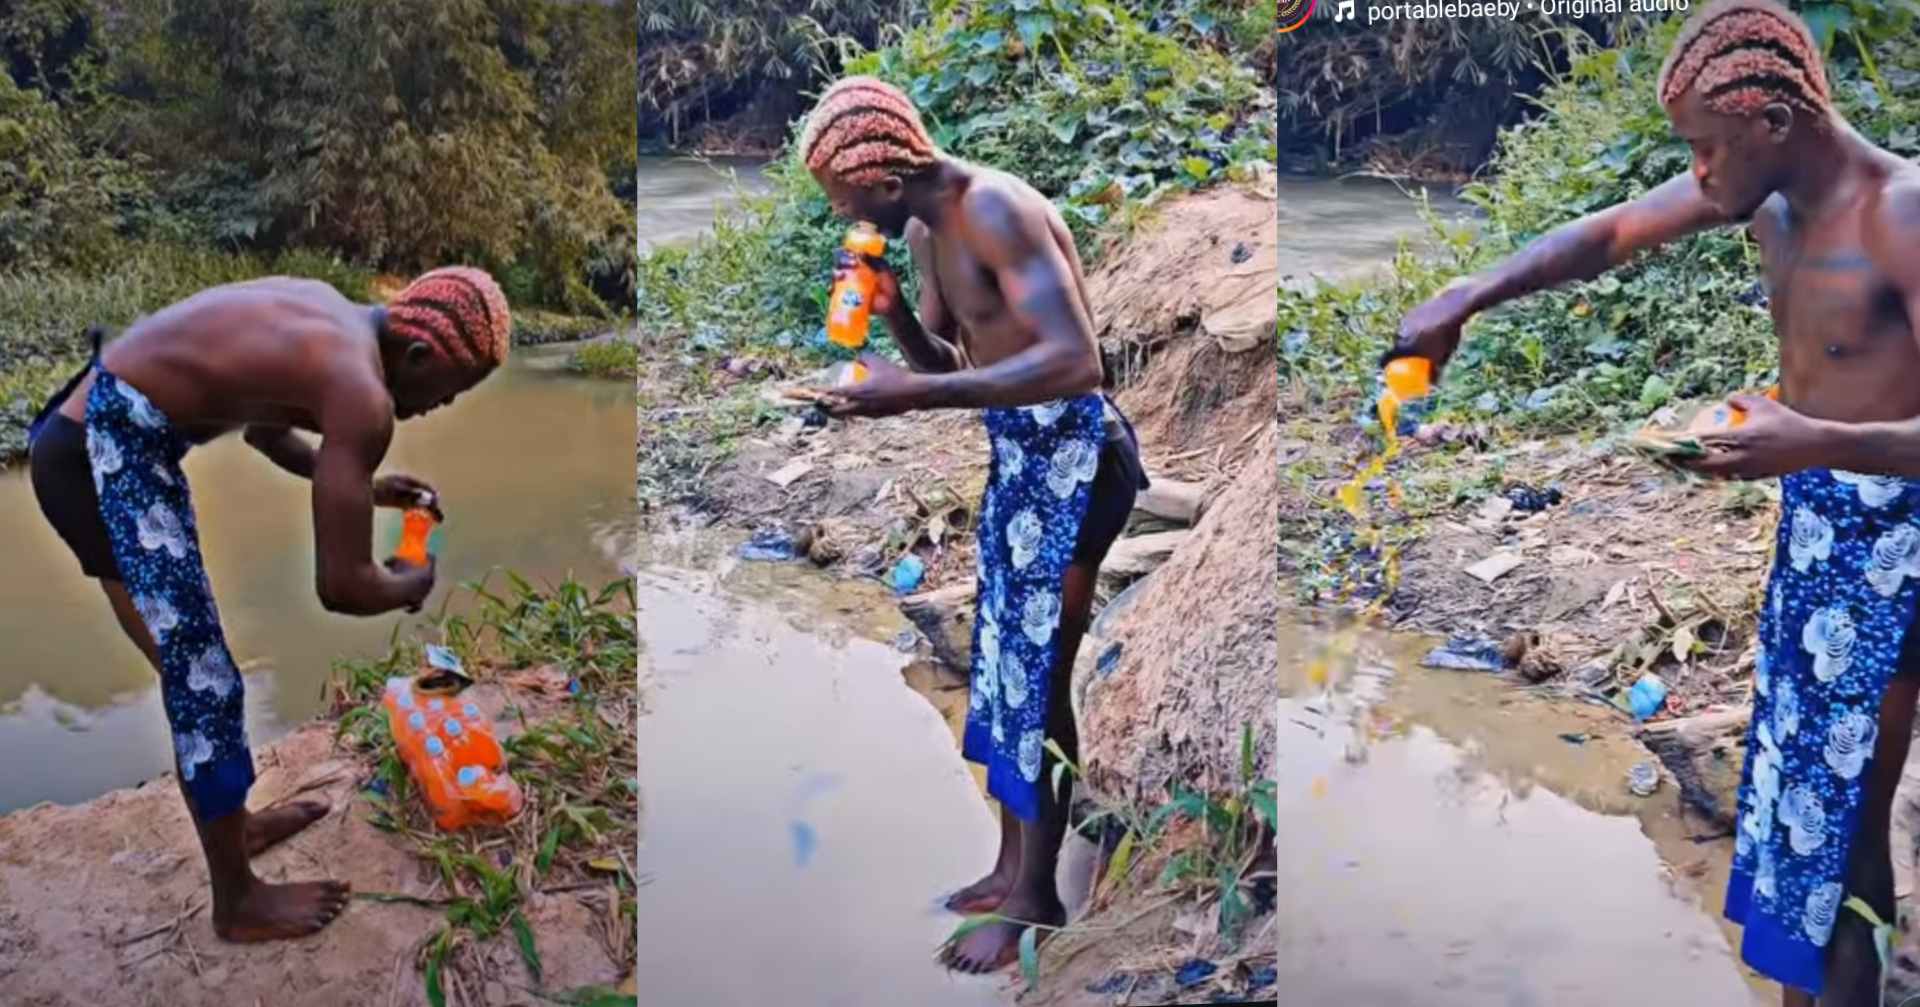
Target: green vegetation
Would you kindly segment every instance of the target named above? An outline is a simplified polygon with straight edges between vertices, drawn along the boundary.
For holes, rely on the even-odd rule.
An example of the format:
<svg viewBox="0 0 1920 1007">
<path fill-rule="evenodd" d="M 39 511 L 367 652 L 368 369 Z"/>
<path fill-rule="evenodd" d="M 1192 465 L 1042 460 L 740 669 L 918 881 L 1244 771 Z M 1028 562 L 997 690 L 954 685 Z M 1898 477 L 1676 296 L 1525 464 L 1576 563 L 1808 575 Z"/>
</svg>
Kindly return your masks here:
<svg viewBox="0 0 1920 1007">
<path fill-rule="evenodd" d="M 632 7 L 533 0 L 298 0 L 288 3 L 109 4 L 104 0 L 23 0 L 0 12 L 0 285 L 0 459 L 18 452 L 18 414 L 31 411 L 83 354 L 88 325 L 119 326 L 207 285 L 279 272 L 324 278 L 350 297 L 368 301 L 372 277 L 464 261 L 493 271 L 514 306 L 603 318 L 627 312 L 633 293 Z"/>
<path fill-rule="evenodd" d="M 509 592 L 496 594 L 483 583 L 464 585 L 478 606 L 467 614 L 440 613 L 431 623 L 436 636 L 484 681 L 488 673 L 542 667 L 564 674 L 573 696 L 558 711 L 534 721 L 518 710 L 522 731 L 504 742 L 510 771 L 527 798 L 522 815 L 506 828 L 443 833 L 434 828 L 392 741 L 380 699 L 387 678 L 414 674 L 423 662 L 421 642 L 400 641 L 381 659 L 341 662 L 331 686 L 340 737 L 377 763 L 375 787 L 363 792 L 374 825 L 391 832 L 438 872 L 450 896 L 428 904 L 445 910 L 445 925 L 423 946 L 421 965 L 428 1001 L 444 1005 L 447 972 L 461 967 L 471 943 L 509 934 L 536 982 L 542 973 L 536 937 L 520 909 L 527 895 L 540 888 L 589 881 L 608 883 L 617 893 L 605 933 L 609 956 L 633 969 L 636 878 L 631 858 L 638 840 L 638 783 L 630 774 L 636 758 L 638 648 L 631 580 L 613 581 L 597 594 L 572 581 L 541 589 L 508 572 Z M 600 991 L 559 1000 L 615 1006 L 635 1001 Z M 357 896 L 373 900 L 414 899 L 377 892 Z"/>
<path fill-rule="evenodd" d="M 638 372 L 638 344 L 624 340 L 610 340 L 590 343 L 577 349 L 569 358 L 569 368 L 577 372 L 599 377 L 635 379 Z"/>
<path fill-rule="evenodd" d="M 1720 394 L 1772 382 L 1777 354 L 1767 314 L 1740 302 L 1758 280 L 1756 252 L 1742 231 L 1730 228 L 1677 243 L 1589 283 L 1532 296 L 1477 318 L 1435 398 L 1436 409 L 1537 430 L 1559 430 L 1638 420 L 1674 399 Z M 1281 371 L 1302 377 L 1309 388 L 1372 386 L 1377 355 L 1387 345 L 1404 314 L 1454 278 L 1488 267 L 1552 228 L 1594 210 L 1637 196 L 1689 166 L 1688 149 L 1673 137 L 1655 96 L 1654 77 L 1679 23 L 1672 20 L 1616 49 L 1579 48 L 1567 73 L 1541 94 L 1539 118 L 1503 134 L 1490 177 L 1464 192 L 1484 218 L 1465 227 L 1433 222 L 1437 257 L 1423 257 L 1405 247 L 1383 279 L 1337 285 L 1304 295 L 1282 292 L 1279 325 Z M 1905 156 L 1920 155 L 1920 44 L 1913 33 L 1913 14 L 1877 8 L 1873 19 L 1854 18 L 1838 5 L 1805 5 L 1827 9 L 1818 24 L 1830 30 L 1833 88 L 1842 111 L 1863 134 Z"/>
</svg>

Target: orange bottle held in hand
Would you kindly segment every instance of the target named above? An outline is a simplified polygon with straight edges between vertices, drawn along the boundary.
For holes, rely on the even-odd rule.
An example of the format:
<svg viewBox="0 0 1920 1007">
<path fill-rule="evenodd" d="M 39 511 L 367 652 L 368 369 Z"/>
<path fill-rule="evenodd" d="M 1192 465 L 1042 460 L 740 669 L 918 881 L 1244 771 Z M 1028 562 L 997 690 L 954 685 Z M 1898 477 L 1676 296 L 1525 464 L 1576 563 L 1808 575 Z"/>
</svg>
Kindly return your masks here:
<svg viewBox="0 0 1920 1007">
<path fill-rule="evenodd" d="M 837 259 L 843 267 L 831 290 L 827 322 L 827 337 L 836 345 L 855 350 L 865 345 L 869 334 L 872 304 L 877 285 L 877 278 L 873 269 L 865 263 L 864 256 L 879 257 L 885 253 L 886 239 L 872 223 L 860 222 L 848 231 Z"/>
<path fill-rule="evenodd" d="M 1389 362 L 1385 368 L 1384 379 L 1389 390 L 1402 402 L 1415 400 L 1423 397 L 1431 392 L 1432 362 L 1424 357 L 1400 357 Z"/>
<path fill-rule="evenodd" d="M 404 513 L 401 539 L 394 555 L 396 559 L 413 566 L 424 566 L 428 564 L 427 545 L 436 524 L 433 514 L 424 508 L 411 508 Z"/>
</svg>

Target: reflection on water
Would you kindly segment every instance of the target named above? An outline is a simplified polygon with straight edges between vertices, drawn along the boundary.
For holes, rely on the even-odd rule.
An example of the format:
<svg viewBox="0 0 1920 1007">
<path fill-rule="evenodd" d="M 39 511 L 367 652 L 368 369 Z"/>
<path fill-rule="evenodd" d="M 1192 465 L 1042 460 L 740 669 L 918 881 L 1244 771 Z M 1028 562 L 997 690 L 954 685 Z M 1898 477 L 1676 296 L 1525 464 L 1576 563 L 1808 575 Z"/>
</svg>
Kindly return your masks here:
<svg viewBox="0 0 1920 1007">
<path fill-rule="evenodd" d="M 1280 820 L 1313 823 L 1280 836 L 1281 885 L 1297 908 L 1281 915 L 1280 988 L 1301 991 L 1302 1002 L 1576 1006 L 1632 1003 L 1750 1005 L 1759 1001 L 1716 918 L 1721 888 L 1710 877 L 1691 890 L 1678 886 L 1664 862 L 1696 857 L 1670 813 L 1672 785 L 1647 802 L 1628 797 L 1622 782 L 1627 765 L 1645 756 L 1602 711 L 1570 709 L 1533 697 L 1485 673 L 1419 670 L 1419 641 L 1362 641 L 1357 661 L 1334 661 L 1330 689 L 1301 676 L 1280 709 Z M 1587 736 L 1576 745 L 1561 734 Z"/>
<path fill-rule="evenodd" d="M 1283 286 L 1301 288 L 1317 280 L 1336 280 L 1383 268 L 1391 262 L 1402 238 L 1420 239 L 1428 232 L 1418 213 L 1418 203 L 1394 183 L 1372 179 L 1303 179 L 1282 177 L 1278 182 L 1279 250 Z M 1428 189 L 1432 207 L 1442 219 L 1455 219 L 1471 213 L 1471 207 L 1446 192 Z M 1418 196 L 1420 188 L 1412 187 L 1413 198 Z"/>
<path fill-rule="evenodd" d="M 960 920 L 937 906 L 945 893 L 978 877 L 992 862 L 998 830 L 973 775 L 957 753 L 951 724 L 902 678 L 909 659 L 888 642 L 907 624 L 872 590 L 760 564 L 716 576 L 647 565 L 638 577 L 642 666 L 657 685 L 640 733 L 640 775 L 646 803 L 639 872 L 649 879 L 639 905 L 639 974 L 646 977 L 651 1002 L 732 1004 L 766 1001 L 845 1006 L 983 1007 L 1001 1003 L 1000 979 L 948 975 L 932 955 Z"/>
<path fill-rule="evenodd" d="M 461 582 L 505 566 L 537 580 L 574 574 L 596 585 L 618 576 L 619 540 L 632 530 L 632 393 L 623 383 L 580 380 L 556 371 L 567 349 L 517 350 L 513 361 L 450 409 L 399 426 L 384 471 L 409 472 L 437 485 L 447 511 L 434 606 Z M 40 514 L 23 468 L 0 476 L 0 553 L 8 558 L 0 592 L 0 763 L 14 768 L 0 777 L 0 812 L 42 800 L 74 802 L 170 770 L 170 749 L 155 676 L 116 625 L 96 584 L 87 578 Z M 357 619 L 327 614 L 315 596 L 311 490 L 232 437 L 191 452 L 184 466 L 193 486 L 206 559 L 231 647 L 246 673 L 249 730 L 256 747 L 316 712 L 322 686 L 335 658 L 380 653 L 403 618 Z M 391 548 L 397 534 L 398 515 L 382 511 L 374 526 L 377 555 Z"/>
<path fill-rule="evenodd" d="M 716 210 L 735 199 L 735 186 L 750 192 L 763 192 L 768 185 L 761 172 L 761 162 L 742 158 L 715 158 L 702 160 L 684 157 L 641 157 L 638 170 L 638 217 L 639 247 L 643 256 L 651 246 L 669 244 L 693 238 L 711 227 Z"/>
</svg>

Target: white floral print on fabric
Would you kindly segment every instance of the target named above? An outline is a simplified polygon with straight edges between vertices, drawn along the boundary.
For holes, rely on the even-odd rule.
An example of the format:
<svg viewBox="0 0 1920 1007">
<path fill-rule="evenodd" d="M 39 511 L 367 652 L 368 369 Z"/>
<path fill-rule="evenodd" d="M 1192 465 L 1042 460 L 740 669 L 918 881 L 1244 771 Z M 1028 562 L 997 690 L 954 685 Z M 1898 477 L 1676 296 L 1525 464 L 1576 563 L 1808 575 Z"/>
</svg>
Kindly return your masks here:
<svg viewBox="0 0 1920 1007">
<path fill-rule="evenodd" d="M 1894 476 L 1862 474 L 1832 469 L 1831 478 L 1837 483 L 1851 487 L 1856 491 L 1859 501 L 1869 509 L 1882 509 L 1900 497 L 1909 484 L 1906 480 Z"/>
<path fill-rule="evenodd" d="M 1829 882 L 1816 887 L 1808 896 L 1804 912 L 1804 928 L 1808 938 L 1818 945 L 1824 946 L 1830 939 L 1841 901 L 1842 885 L 1837 882 Z"/>
<path fill-rule="evenodd" d="M 1029 566 L 1037 555 L 1045 529 L 1038 515 L 1029 508 L 1016 514 L 1007 527 L 1007 539 L 1011 554 L 1011 561 L 1016 570 L 1022 570 Z"/>
<path fill-rule="evenodd" d="M 168 424 L 166 419 L 144 394 L 123 382 L 116 382 L 118 391 L 128 404 L 128 412 L 134 422 L 141 427 L 151 430 L 160 430 L 166 428 Z"/>
<path fill-rule="evenodd" d="M 1799 705 L 1797 689 L 1791 681 L 1785 681 L 1780 684 L 1773 701 L 1772 730 L 1774 736 L 1783 739 L 1789 738 L 1797 732 L 1799 723 Z"/>
<path fill-rule="evenodd" d="M 994 441 L 999 466 L 998 477 L 1000 482 L 1005 483 L 1018 479 L 1024 470 L 1025 460 L 1025 453 L 1019 444 L 1007 438 L 999 438 Z"/>
<path fill-rule="evenodd" d="M 1035 782 L 1044 765 L 1043 750 L 1049 709 L 1065 699 L 1050 694 L 1062 616 L 1062 585 L 1084 522 L 1104 434 L 1102 398 L 1093 395 L 1030 407 L 986 410 L 983 415 L 995 468 L 978 511 L 979 575 L 973 681 L 963 745 L 965 757 L 986 767 L 988 790 L 1012 815 L 1031 822 L 1038 814 L 1042 798 Z"/>
<path fill-rule="evenodd" d="M 1879 536 L 1873 545 L 1865 578 L 1882 597 L 1890 597 L 1898 591 L 1907 577 L 1920 576 L 1920 529 L 1912 525 L 1903 524 Z"/>
<path fill-rule="evenodd" d="M 1814 659 L 1813 673 L 1820 682 L 1827 683 L 1846 673 L 1851 665 L 1852 653 L 1857 637 L 1857 632 L 1851 615 L 1844 608 L 1820 608 L 1811 615 L 1802 632 L 1802 646 Z"/>
<path fill-rule="evenodd" d="M 164 643 L 167 635 L 181 623 L 178 612 L 163 598 L 155 596 L 138 595 L 133 598 L 134 607 L 157 644 Z"/>
<path fill-rule="evenodd" d="M 90 463 L 97 493 L 104 492 L 104 479 L 120 471 L 123 465 L 123 458 L 117 442 L 109 435 L 104 433 L 96 434 L 89 432 L 87 442 Z"/>
<path fill-rule="evenodd" d="M 1755 655 L 1754 677 L 1755 691 L 1762 696 L 1770 695 L 1771 685 L 1765 648 L 1761 648 Z"/>
<path fill-rule="evenodd" d="M 1791 562 L 1796 570 L 1805 572 L 1814 561 L 1824 561 L 1830 558 L 1834 534 L 1832 524 L 1808 508 L 1800 507 L 1793 512 L 1789 548 Z"/>
<path fill-rule="evenodd" d="M 1824 804 L 1812 788 L 1805 784 L 1796 784 L 1788 789 L 1781 799 L 1777 813 L 1778 821 L 1790 829 L 1790 846 L 1797 855 L 1806 856 L 1818 849 L 1826 841 L 1828 821 Z"/>
<path fill-rule="evenodd" d="M 175 741 L 177 757 L 182 778 L 187 781 L 193 781 L 199 765 L 210 760 L 213 754 L 212 742 L 199 732 L 188 732 L 176 735 Z"/>
<path fill-rule="evenodd" d="M 177 514 L 163 503 L 155 503 L 137 519 L 140 547 L 149 551 L 164 550 L 173 558 L 180 559 L 185 557 L 188 547 L 185 529 Z"/>
<path fill-rule="evenodd" d="M 1865 712 L 1857 710 L 1838 716 L 1830 726 L 1824 752 L 1825 763 L 1841 778 L 1851 780 L 1859 776 L 1871 754 L 1877 737 L 1877 725 L 1875 717 Z"/>
<path fill-rule="evenodd" d="M 238 685 L 238 674 L 230 658 L 223 647 L 209 647 L 190 662 L 187 686 L 195 691 L 212 692 L 215 696 L 224 698 Z"/>
</svg>

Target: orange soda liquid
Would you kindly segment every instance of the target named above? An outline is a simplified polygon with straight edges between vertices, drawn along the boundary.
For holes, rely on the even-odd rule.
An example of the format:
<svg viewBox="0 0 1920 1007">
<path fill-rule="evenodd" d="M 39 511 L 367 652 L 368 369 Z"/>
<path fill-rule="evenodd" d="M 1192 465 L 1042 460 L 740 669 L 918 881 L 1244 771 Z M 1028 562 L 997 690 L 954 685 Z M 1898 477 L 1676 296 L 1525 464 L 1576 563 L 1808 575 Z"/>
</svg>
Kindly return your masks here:
<svg viewBox="0 0 1920 1007">
<path fill-rule="evenodd" d="M 427 562 L 427 545 L 436 523 L 432 513 L 424 508 L 412 508 L 404 512 L 401 538 L 394 555 L 399 561 L 415 566 L 425 566 Z"/>
<path fill-rule="evenodd" d="M 436 827 L 448 832 L 471 826 L 503 824 L 521 811 L 524 795 L 506 772 L 504 753 L 489 724 L 474 703 L 449 703 L 444 697 L 419 695 L 406 678 L 390 678 L 383 701 L 396 747 L 428 806 Z"/>
<path fill-rule="evenodd" d="M 886 239 L 872 223 L 860 222 L 850 229 L 843 241 L 842 249 L 846 259 L 851 259 L 850 267 L 843 270 L 831 289 L 827 322 L 827 334 L 830 341 L 845 348 L 857 350 L 865 345 L 869 335 L 872 301 L 878 284 L 874 270 L 865 263 L 863 256 L 877 257 L 885 253 Z"/>
</svg>

